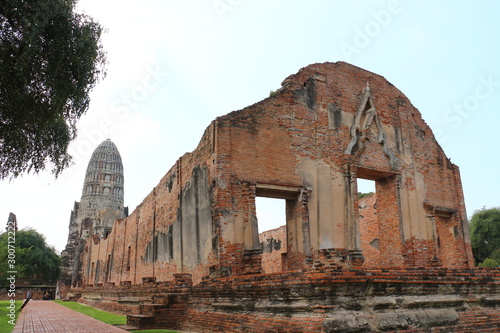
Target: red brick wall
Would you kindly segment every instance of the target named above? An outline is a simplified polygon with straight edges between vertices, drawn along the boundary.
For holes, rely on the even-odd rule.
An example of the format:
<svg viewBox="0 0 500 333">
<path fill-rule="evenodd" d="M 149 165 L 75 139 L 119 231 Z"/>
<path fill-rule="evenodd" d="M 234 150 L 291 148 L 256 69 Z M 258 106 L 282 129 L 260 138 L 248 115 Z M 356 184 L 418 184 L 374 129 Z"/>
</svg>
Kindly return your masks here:
<svg viewBox="0 0 500 333">
<path fill-rule="evenodd" d="M 459 171 L 446 157 L 420 113 L 402 93 L 381 76 L 342 62 L 309 65 L 286 79 L 275 95 L 246 108 L 217 118 L 207 128 L 195 150 L 182 156 L 138 207 L 125 220 L 116 222 L 108 238 L 98 241 L 88 240 L 83 255 L 83 284 L 123 283 L 142 284 L 144 280 L 171 281 L 175 273 L 190 273 L 195 284 L 207 277 L 247 274 L 279 270 L 269 267 L 270 261 L 281 262 L 282 271 L 322 266 L 321 261 L 351 267 L 359 265 L 359 250 L 365 250 L 366 266 L 401 267 L 431 267 L 464 268 L 473 266 Z M 267 195 L 287 199 L 287 243 L 284 252 L 261 255 L 254 200 L 264 185 Z M 371 225 L 359 220 L 360 213 L 356 187 L 356 177 L 375 180 L 377 191 L 377 229 L 380 251 L 374 251 L 363 237 L 370 234 Z M 355 122 L 362 122 L 362 128 L 353 132 Z M 98 263 L 100 270 L 96 280 L 95 276 Z"/>
<path fill-rule="evenodd" d="M 381 76 L 342 62 L 311 65 L 288 77 L 275 95 L 246 108 L 215 119 L 207 128 L 197 148 L 181 157 L 128 218 L 117 222 L 106 240 L 88 239 L 83 255 L 83 302 L 129 313 L 153 312 L 159 323 L 178 329 L 212 332 L 327 332 L 356 330 L 367 331 L 426 331 L 432 326 L 459 332 L 471 327 L 500 328 L 500 315 L 498 310 L 498 271 L 474 270 L 459 169 L 448 160 L 419 112 L 401 92 Z M 286 226 L 259 236 L 254 201 L 257 195 L 287 199 Z M 358 201 L 357 177 L 376 181 L 376 195 Z M 280 241 L 282 245 L 262 254 L 261 244 L 272 238 Z M 472 318 L 487 318 L 479 323 Z M 95 278 L 98 262 L 101 270 Z"/>
<path fill-rule="evenodd" d="M 259 238 L 261 246 L 263 250 L 262 255 L 262 267 L 263 273 L 273 273 L 286 271 L 284 265 L 284 261 L 283 256 L 287 251 L 286 230 L 286 226 L 281 226 L 281 227 L 263 232 L 259 234 Z"/>
<path fill-rule="evenodd" d="M 180 197 L 187 194 L 185 188 L 194 187 L 193 183 L 199 181 L 193 179 L 193 169 L 205 168 L 211 172 L 212 164 L 205 163 L 213 151 L 211 143 L 212 133 L 207 128 L 204 138 L 194 153 L 184 155 L 169 171 L 138 207 L 125 220 L 115 222 L 113 229 L 107 238 L 98 242 L 88 241 L 83 256 L 83 284 L 94 284 L 95 270 L 90 272 L 93 262 L 95 268 L 99 260 L 101 268 L 97 283 L 109 282 L 118 285 L 123 281 L 129 281 L 133 284 L 142 284 L 143 278 L 153 277 L 158 281 L 167 281 L 173 279 L 173 274 L 188 271 L 192 274 L 195 281 L 201 281 L 202 277 L 209 274 L 209 267 L 215 264 L 215 253 L 212 249 L 212 216 L 198 223 L 203 232 L 198 232 L 204 243 L 196 245 L 201 253 L 200 262 L 193 266 L 189 261 L 192 257 L 190 252 L 193 246 L 185 239 L 192 236 L 191 226 L 185 224 L 181 225 L 179 216 L 182 204 L 189 207 L 189 203 L 181 203 Z M 167 238 L 170 228 L 175 245 L 169 255 L 161 255 L 160 247 L 165 248 L 168 244 L 156 244 L 156 250 L 152 244 L 155 238 L 162 237 Z M 106 281 L 105 270 L 108 264 L 108 258 L 112 258 L 112 269 Z M 209 196 L 209 192 L 200 194 L 205 201 Z M 205 177 L 205 182 L 209 182 L 209 177 Z M 212 207 L 208 207 L 211 216 Z M 207 228 L 210 232 L 204 232 Z M 151 259 L 156 256 L 156 260 Z"/>
<path fill-rule="evenodd" d="M 377 269 L 352 270 L 320 269 L 312 271 L 232 277 L 207 280 L 193 287 L 187 275 L 177 276 L 173 282 L 127 287 L 97 287 L 84 289 L 81 302 L 116 312 L 138 314 L 154 314 L 157 327 L 200 332 L 361 332 L 427 332 L 431 330 L 439 332 L 495 331 L 500 325 L 500 312 L 497 307 L 498 301 L 500 270 L 450 270 L 433 268 L 422 270 L 417 269 L 403 270 Z M 151 309 L 153 303 L 158 310 Z M 116 299 L 123 300 L 118 305 Z"/>
<path fill-rule="evenodd" d="M 361 241 L 364 259 L 364 267 L 378 267 L 382 266 L 381 262 L 380 239 L 380 228 L 377 211 L 377 202 L 375 193 L 374 193 L 358 201 L 359 211 L 360 225 Z"/>
</svg>

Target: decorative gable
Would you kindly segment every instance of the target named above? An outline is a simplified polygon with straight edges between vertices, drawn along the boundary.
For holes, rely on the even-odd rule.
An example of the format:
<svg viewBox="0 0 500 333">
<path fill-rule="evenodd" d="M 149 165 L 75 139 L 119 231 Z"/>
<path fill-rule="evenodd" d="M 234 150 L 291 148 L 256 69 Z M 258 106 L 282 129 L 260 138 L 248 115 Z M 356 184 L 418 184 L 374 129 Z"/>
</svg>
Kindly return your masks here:
<svg viewBox="0 0 500 333">
<path fill-rule="evenodd" d="M 368 81 L 363 93 L 359 107 L 350 130 L 351 135 L 351 139 L 345 152 L 347 154 L 354 155 L 359 157 L 363 153 L 370 130 L 372 126 L 375 126 L 378 134 L 376 140 L 382 147 L 382 151 L 389 160 L 390 167 L 394 171 L 398 166 L 397 159 L 387 144 L 387 136 L 378 118 L 377 110 L 374 105 L 369 84 Z"/>
</svg>

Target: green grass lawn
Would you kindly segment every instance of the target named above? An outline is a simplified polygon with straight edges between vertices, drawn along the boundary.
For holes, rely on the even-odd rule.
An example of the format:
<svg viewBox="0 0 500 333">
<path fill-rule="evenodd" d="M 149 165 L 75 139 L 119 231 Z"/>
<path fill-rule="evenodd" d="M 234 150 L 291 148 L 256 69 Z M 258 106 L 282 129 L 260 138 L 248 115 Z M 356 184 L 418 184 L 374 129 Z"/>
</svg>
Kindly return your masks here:
<svg viewBox="0 0 500 333">
<path fill-rule="evenodd" d="M 91 317 L 109 324 L 114 325 L 119 325 L 126 324 L 126 316 L 118 315 L 100 310 L 91 307 L 86 305 L 75 302 L 65 302 L 57 300 L 56 303 L 67 307 L 71 309 Z M 158 329 L 156 330 L 137 330 L 131 332 L 138 333 L 179 333 L 176 331 Z M 4 333 L 1 329 L 0 332 Z"/>
<path fill-rule="evenodd" d="M 8 307 L 10 304 L 10 300 L 5 300 L 7 301 L 0 301 L 0 332 L 5 333 L 11 333 L 14 327 L 15 326 L 8 322 L 12 319 L 6 315 L 10 313 L 10 309 Z M 15 309 L 16 311 L 20 308 L 22 304 L 22 300 L 17 300 L 15 303 Z M 17 320 L 17 319 L 19 312 L 15 312 L 15 319 L 14 324 Z"/>
<path fill-rule="evenodd" d="M 118 315 L 100 310 L 91 307 L 86 305 L 75 302 L 65 302 L 57 300 L 56 303 L 64 306 L 81 313 L 96 319 L 103 322 L 113 325 L 117 325 L 126 324 L 126 316 Z"/>
</svg>

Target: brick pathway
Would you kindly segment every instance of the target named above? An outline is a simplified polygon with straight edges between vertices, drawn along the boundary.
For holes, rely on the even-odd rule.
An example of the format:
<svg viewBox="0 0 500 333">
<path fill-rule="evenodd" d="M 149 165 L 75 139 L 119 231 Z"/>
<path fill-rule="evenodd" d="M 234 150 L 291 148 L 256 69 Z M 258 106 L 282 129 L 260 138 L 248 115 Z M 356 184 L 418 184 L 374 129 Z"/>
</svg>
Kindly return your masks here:
<svg viewBox="0 0 500 333">
<path fill-rule="evenodd" d="M 50 301 L 41 301 L 31 300 L 21 313 L 16 323 L 13 333 L 63 333 L 61 332 L 81 333 L 85 332 L 92 333 L 124 333 L 124 330 L 102 322 Z"/>
</svg>

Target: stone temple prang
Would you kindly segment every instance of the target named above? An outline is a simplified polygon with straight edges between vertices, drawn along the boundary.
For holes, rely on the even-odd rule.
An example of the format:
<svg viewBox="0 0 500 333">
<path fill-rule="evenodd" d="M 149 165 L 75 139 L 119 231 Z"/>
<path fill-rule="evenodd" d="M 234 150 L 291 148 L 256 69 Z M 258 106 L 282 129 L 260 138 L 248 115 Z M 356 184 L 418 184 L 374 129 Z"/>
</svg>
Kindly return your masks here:
<svg viewBox="0 0 500 333">
<path fill-rule="evenodd" d="M 75 202 L 70 218 L 68 241 L 65 249 L 62 253 L 63 262 L 62 275 L 62 280 L 68 284 L 77 282 L 81 270 L 80 255 L 87 238 L 92 237 L 105 240 L 111 231 L 115 220 L 125 218 L 128 214 L 128 207 L 124 207 L 124 179 L 123 166 L 120 154 L 116 146 L 111 140 L 107 139 L 100 144 L 94 151 L 87 167 L 80 202 Z"/>
</svg>

